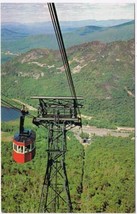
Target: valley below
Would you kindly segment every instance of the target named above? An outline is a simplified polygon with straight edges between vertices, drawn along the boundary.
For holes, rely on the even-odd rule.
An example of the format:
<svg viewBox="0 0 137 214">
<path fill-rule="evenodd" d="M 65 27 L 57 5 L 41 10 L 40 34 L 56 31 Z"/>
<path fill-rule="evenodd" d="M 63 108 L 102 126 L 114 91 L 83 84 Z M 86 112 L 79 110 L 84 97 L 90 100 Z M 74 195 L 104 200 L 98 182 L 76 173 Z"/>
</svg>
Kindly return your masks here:
<svg viewBox="0 0 137 214">
<path fill-rule="evenodd" d="M 134 28 L 134 21 L 130 19 L 130 22 L 122 23 L 117 26 L 105 26 L 100 27 L 90 26 L 86 26 L 75 29 L 71 29 L 65 28 L 64 37 L 69 64 L 77 95 L 83 97 L 81 112 L 82 120 L 82 129 L 76 127 L 67 133 L 67 142 L 66 163 L 70 192 L 74 213 L 131 213 L 135 212 L 135 106 L 135 51 Z M 19 119 L 8 121 L 2 121 L 1 126 L 1 151 L 2 155 L 1 162 L 1 180 L 2 212 L 11 213 L 36 213 L 39 207 L 41 193 L 47 161 L 48 130 L 43 127 L 35 126 L 32 122 L 32 118 L 37 115 L 38 101 L 30 98 L 33 96 L 45 96 L 49 97 L 66 96 L 70 96 L 70 91 L 61 57 L 55 41 L 55 35 L 36 34 L 36 29 L 32 28 L 32 31 L 22 34 L 22 32 L 10 31 L 8 26 L 2 28 L 2 57 L 1 76 L 2 104 L 9 103 L 21 109 L 24 104 L 30 112 L 30 117 L 25 117 L 25 128 L 36 131 L 36 154 L 33 160 L 24 164 L 18 164 L 12 159 L 13 142 L 13 136 L 19 131 Z M 60 205 L 60 212 L 63 212 L 63 205 Z M 26 26 L 21 26 L 20 31 Z"/>
<path fill-rule="evenodd" d="M 79 142 L 84 144 L 83 141 L 83 140 L 80 136 L 81 132 L 87 133 L 88 134 L 90 139 L 88 143 L 88 144 L 92 143 L 92 138 L 94 138 L 94 136 L 108 136 L 121 137 L 125 138 L 123 137 L 128 137 L 132 134 L 134 134 L 135 130 L 134 128 L 126 127 L 117 127 L 117 129 L 112 129 L 98 128 L 94 126 L 89 126 L 89 125 L 87 126 L 82 126 L 82 128 L 81 129 L 77 127 L 73 128 L 72 131 L 75 135 L 76 137 L 79 141 Z M 133 141 L 134 139 L 134 137 L 130 137 L 132 138 Z"/>
</svg>

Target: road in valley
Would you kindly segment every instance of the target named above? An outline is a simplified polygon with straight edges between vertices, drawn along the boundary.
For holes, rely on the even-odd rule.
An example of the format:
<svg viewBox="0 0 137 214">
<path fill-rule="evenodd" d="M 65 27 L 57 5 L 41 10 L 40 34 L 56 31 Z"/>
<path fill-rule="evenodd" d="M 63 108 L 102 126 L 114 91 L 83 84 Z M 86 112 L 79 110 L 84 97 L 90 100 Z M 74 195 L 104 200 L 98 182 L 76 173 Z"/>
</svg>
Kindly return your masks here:
<svg viewBox="0 0 137 214">
<path fill-rule="evenodd" d="M 111 135 L 109 136 L 122 137 L 128 137 L 132 132 L 133 134 L 135 130 L 134 128 L 124 127 L 116 127 L 118 128 L 114 130 L 114 129 L 98 128 L 94 126 L 85 126 L 83 125 L 81 130 L 79 127 L 76 127 L 72 129 L 72 130 L 76 137 L 80 142 L 83 142 L 82 137 L 81 139 L 80 135 L 82 131 L 85 133 L 89 134 L 89 136 L 90 138 L 95 135 L 98 136 L 107 136 Z"/>
</svg>

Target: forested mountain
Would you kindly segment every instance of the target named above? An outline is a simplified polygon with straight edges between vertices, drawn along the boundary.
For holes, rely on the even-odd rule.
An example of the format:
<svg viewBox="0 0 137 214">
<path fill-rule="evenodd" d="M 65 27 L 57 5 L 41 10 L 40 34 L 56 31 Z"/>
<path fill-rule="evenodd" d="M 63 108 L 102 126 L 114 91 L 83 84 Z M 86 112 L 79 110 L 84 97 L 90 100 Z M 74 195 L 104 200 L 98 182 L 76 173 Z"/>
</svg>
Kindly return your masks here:
<svg viewBox="0 0 137 214">
<path fill-rule="evenodd" d="M 82 95 L 84 98 L 84 112 L 93 115 L 92 124 L 98 125 L 98 121 L 103 121 L 99 124 L 106 127 L 108 126 L 112 127 L 116 125 L 134 126 L 134 100 L 135 88 L 134 84 L 135 80 L 134 73 L 135 68 L 134 61 L 134 40 L 130 40 L 128 41 L 120 41 L 108 43 L 102 43 L 97 41 L 71 47 L 67 51 L 70 66 L 72 73 L 75 86 L 78 95 Z M 27 100 L 30 96 L 37 95 L 51 95 L 55 96 L 70 95 L 66 77 L 59 52 L 46 49 L 34 49 L 17 57 L 11 61 L 2 65 L 2 89 L 9 97 L 13 97 L 13 96 L 22 100 Z"/>
<path fill-rule="evenodd" d="M 1 48 L 2 46 L 2 62 L 5 62 L 16 54 L 24 53 L 34 48 L 41 48 L 58 49 L 58 47 L 54 33 L 52 28 L 52 33 L 48 28 L 42 33 L 37 33 L 33 32 L 32 30 L 33 34 L 29 32 L 29 28 L 28 30 L 20 31 L 22 30 L 17 31 L 17 30 L 14 26 L 13 29 L 7 28 L 2 28 L 2 32 L 1 33 L 2 37 L 1 42 L 2 40 Z M 124 41 L 135 38 L 134 37 L 134 31 L 135 33 L 134 26 L 134 21 L 130 21 L 119 25 L 106 27 L 103 26 L 89 25 L 77 28 L 66 28 L 63 33 L 63 36 L 66 48 L 76 45 L 82 44 L 86 42 L 96 41 L 96 40 L 107 43 L 114 41 Z M 35 29 L 35 26 L 34 28 L 31 29 Z"/>
<path fill-rule="evenodd" d="M 131 22 L 111 27 L 92 25 L 82 26 L 74 31 L 68 32 L 64 35 L 67 47 L 67 53 L 70 67 L 76 91 L 78 96 L 82 95 L 84 99 L 82 113 L 86 116 L 83 120 L 83 124 L 116 129 L 115 128 L 119 126 L 125 126 L 134 127 L 135 107 L 135 52 L 134 29 L 134 22 Z M 74 213 L 131 213 L 135 212 L 135 155 L 134 132 L 127 137 L 113 137 L 109 135 L 100 137 L 95 134 L 90 136 L 91 138 L 88 145 L 80 143 L 70 131 L 67 136 L 67 148 L 66 161 L 70 192 Z M 38 103 L 29 98 L 34 95 L 53 96 L 70 96 L 67 80 L 59 51 L 45 48 L 46 47 L 55 47 L 56 38 L 51 35 L 30 35 L 20 32 L 16 34 L 16 30 L 4 29 L 3 34 L 9 38 L 2 41 L 2 55 L 6 57 L 1 70 L 1 81 L 2 97 L 6 95 L 8 100 L 12 103 L 14 99 L 24 102 L 37 108 Z M 14 162 L 12 158 L 12 138 L 19 128 L 19 121 L 2 122 L 2 137 L 1 150 L 2 154 L 1 165 L 1 178 L 2 212 L 13 213 L 37 213 L 39 206 L 40 198 L 44 177 L 47 158 L 47 138 L 48 134 L 45 128 L 37 127 L 32 124 L 32 118 L 27 117 L 25 121 L 25 128 L 34 130 L 37 136 L 36 141 L 36 157 L 30 162 L 20 165 Z M 31 113 L 36 114 L 36 111 Z"/>
</svg>

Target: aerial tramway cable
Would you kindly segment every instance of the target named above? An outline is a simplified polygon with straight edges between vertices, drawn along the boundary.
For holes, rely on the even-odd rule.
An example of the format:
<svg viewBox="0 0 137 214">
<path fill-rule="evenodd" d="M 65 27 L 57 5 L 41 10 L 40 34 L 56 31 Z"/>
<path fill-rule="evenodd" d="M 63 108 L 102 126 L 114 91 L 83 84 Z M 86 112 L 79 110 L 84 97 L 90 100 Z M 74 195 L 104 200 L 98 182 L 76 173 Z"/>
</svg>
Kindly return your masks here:
<svg viewBox="0 0 137 214">
<path fill-rule="evenodd" d="M 20 109 L 12 104 L 10 102 L 3 99 L 1 99 L 1 101 L 3 104 L 13 108 L 19 111 L 20 111 Z M 8 96 L 7 96 L 3 93 L 1 93 L 3 96 L 9 99 Z"/>
<path fill-rule="evenodd" d="M 72 78 L 70 69 L 66 53 L 64 44 L 62 35 L 58 19 L 54 3 L 48 3 L 48 5 L 51 17 L 55 32 L 59 47 L 62 59 L 66 73 L 66 74 L 72 97 L 77 98 L 76 95 L 75 89 Z"/>
<path fill-rule="evenodd" d="M 21 112 L 21 109 L 12 104 L 8 101 L 6 101 L 3 99 L 1 99 L 1 104 L 2 102 L 5 107 L 5 105 L 14 109 L 16 109 L 16 110 Z M 33 118 L 34 118 L 34 115 L 33 115 L 29 113 L 28 112 L 27 116 Z M 2 95 L 8 98 L 7 96 L 2 93 Z"/>
<path fill-rule="evenodd" d="M 67 75 L 68 84 L 70 89 L 71 95 L 75 100 L 76 106 L 77 107 L 80 118 L 81 118 L 81 115 L 80 110 L 78 105 L 76 93 L 73 81 L 68 60 L 63 39 L 59 23 L 57 14 L 56 9 L 54 3 L 48 3 L 48 6 L 51 18 L 53 25 L 57 40 L 63 63 L 65 69 L 66 77 Z"/>
<path fill-rule="evenodd" d="M 19 111 L 21 110 L 10 103 L 6 101 L 3 99 L 1 99 L 2 103 L 5 105 L 5 104 L 8 105 L 8 106 L 13 108 Z"/>
<path fill-rule="evenodd" d="M 48 5 L 49 10 L 52 21 L 56 36 L 59 47 L 59 48 L 61 55 L 63 63 L 65 69 L 66 77 L 67 75 L 68 84 L 70 89 L 71 95 L 75 100 L 76 102 L 76 106 L 78 110 L 79 115 L 80 115 L 80 111 L 78 106 L 76 93 L 72 77 L 69 64 L 68 61 L 67 55 L 65 50 L 65 46 L 64 44 L 62 35 L 59 23 L 57 14 L 56 9 L 54 3 L 47 3 Z M 12 107 L 18 110 L 20 110 L 20 109 L 12 105 L 6 101 L 2 100 L 4 102 L 7 104 L 8 104 Z M 4 96 L 6 97 L 5 94 Z"/>
<path fill-rule="evenodd" d="M 73 82 L 72 83 L 70 76 L 69 78 L 69 74 L 68 69 L 69 65 L 67 65 L 67 57 L 65 52 L 65 48 L 63 43 L 63 39 L 61 33 L 60 27 L 58 21 L 56 11 L 54 5 L 55 4 L 49 4 L 49 9 L 50 13 L 54 28 L 58 43 L 61 54 L 62 59 L 65 69 L 69 85 L 72 97 L 73 96 L 75 96 L 75 92 L 72 86 Z"/>
</svg>

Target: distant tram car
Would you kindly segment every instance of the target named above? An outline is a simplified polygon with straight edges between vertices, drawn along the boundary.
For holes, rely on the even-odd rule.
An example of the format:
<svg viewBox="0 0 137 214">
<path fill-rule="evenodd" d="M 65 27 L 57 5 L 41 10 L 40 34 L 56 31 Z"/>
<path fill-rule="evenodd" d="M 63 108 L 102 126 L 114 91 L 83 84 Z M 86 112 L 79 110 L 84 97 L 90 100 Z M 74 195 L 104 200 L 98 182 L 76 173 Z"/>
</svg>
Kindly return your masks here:
<svg viewBox="0 0 137 214">
<path fill-rule="evenodd" d="M 30 161 L 34 158 L 35 154 L 35 150 L 36 150 L 35 146 L 35 142 L 36 136 L 35 132 L 31 130 L 25 130 L 23 133 L 19 134 L 20 133 L 16 134 L 15 135 L 13 141 L 13 159 L 18 163 L 24 163 Z"/>
</svg>

